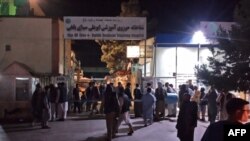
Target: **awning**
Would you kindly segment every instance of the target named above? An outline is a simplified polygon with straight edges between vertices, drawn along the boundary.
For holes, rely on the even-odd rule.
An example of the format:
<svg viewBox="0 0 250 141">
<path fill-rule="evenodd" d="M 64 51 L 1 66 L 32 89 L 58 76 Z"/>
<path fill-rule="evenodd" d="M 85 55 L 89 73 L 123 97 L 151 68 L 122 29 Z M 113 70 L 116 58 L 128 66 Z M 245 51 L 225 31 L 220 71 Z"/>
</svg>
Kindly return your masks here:
<svg viewBox="0 0 250 141">
<path fill-rule="evenodd" d="M 181 47 L 179 46 L 186 47 L 209 47 L 218 46 L 214 44 L 200 44 L 200 45 L 196 43 L 197 44 L 192 43 L 192 41 L 193 35 L 189 34 L 158 34 L 156 35 L 156 39 L 155 41 L 156 47 Z"/>
</svg>

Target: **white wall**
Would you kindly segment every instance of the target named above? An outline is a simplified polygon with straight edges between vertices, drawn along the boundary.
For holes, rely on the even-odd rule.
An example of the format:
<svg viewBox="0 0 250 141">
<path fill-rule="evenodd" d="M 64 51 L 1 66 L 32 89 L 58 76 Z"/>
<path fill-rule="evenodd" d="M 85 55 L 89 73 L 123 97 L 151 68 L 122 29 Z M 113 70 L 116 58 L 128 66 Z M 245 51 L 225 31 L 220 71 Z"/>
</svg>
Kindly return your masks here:
<svg viewBox="0 0 250 141">
<path fill-rule="evenodd" d="M 63 22 L 49 18 L 35 18 L 7 17 L 2 17 L 0 20 L 0 72 L 9 65 L 15 61 L 17 61 L 26 65 L 31 68 L 34 72 L 39 73 L 52 73 L 52 63 L 54 63 L 54 67 L 58 67 L 58 73 L 63 73 L 64 52 L 64 44 L 66 49 L 65 55 L 70 56 L 71 50 L 71 41 L 65 41 L 65 45 L 63 38 Z M 2 107 L 0 110 L 0 119 L 3 115 L 3 110 L 5 109 L 12 110 L 17 107 L 22 108 L 30 109 L 30 100 L 22 101 L 16 101 L 16 84 L 15 77 L 7 76 L 12 78 L 10 79 L 4 80 L 0 73 L 0 91 L 0 107 Z M 30 90 L 29 94 L 31 95 L 34 90 L 34 86 L 38 81 L 32 78 L 29 85 Z M 12 49 L 9 51 L 5 51 L 5 46 L 10 45 Z M 66 64 L 70 64 L 70 57 L 67 56 Z M 51 34 L 54 29 L 54 35 Z M 59 55 L 58 52 L 55 51 L 59 51 Z"/>
<path fill-rule="evenodd" d="M 52 56 L 51 52 L 52 40 L 52 20 L 45 18 L 24 18 L 4 17 L 0 19 L 0 70 L 3 69 L 14 61 L 17 61 L 25 64 L 36 72 L 43 73 L 50 73 L 52 70 Z M 11 46 L 11 51 L 6 52 L 5 49 L 6 44 Z"/>
<path fill-rule="evenodd" d="M 160 78 L 159 81 L 164 83 L 167 82 L 172 83 L 177 89 L 177 86 L 181 84 L 186 83 L 187 80 L 191 79 L 193 82 L 193 84 L 196 84 L 195 67 L 198 63 L 198 47 L 177 47 L 177 50 L 176 47 L 156 47 L 156 53 L 155 60 L 156 58 L 155 67 L 155 77 Z M 200 48 L 199 53 L 199 60 L 200 64 L 208 64 L 207 58 L 212 55 L 211 51 L 207 48 Z M 176 73 L 177 77 L 174 76 L 173 73 Z"/>
<path fill-rule="evenodd" d="M 195 65 L 198 65 L 198 48 L 196 47 L 197 48 L 191 47 L 178 47 L 177 50 L 177 73 L 182 74 L 194 74 L 195 72 Z"/>
<path fill-rule="evenodd" d="M 162 48 L 158 47 L 157 49 L 156 47 L 156 62 L 155 60 L 156 67 L 155 69 L 156 77 L 173 77 L 173 73 L 176 72 L 176 48 L 174 47 L 170 47 Z"/>
</svg>

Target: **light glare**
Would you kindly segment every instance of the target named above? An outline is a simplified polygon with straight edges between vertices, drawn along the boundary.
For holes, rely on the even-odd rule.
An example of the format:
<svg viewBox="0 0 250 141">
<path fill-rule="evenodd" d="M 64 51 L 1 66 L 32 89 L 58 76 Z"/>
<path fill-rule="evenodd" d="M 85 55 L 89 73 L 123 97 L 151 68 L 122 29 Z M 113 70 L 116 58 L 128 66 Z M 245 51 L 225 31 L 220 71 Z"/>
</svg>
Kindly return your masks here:
<svg viewBox="0 0 250 141">
<path fill-rule="evenodd" d="M 203 33 L 202 31 L 196 31 L 193 36 L 192 39 L 192 43 L 195 44 L 206 44 L 207 42 L 206 38 Z"/>
<path fill-rule="evenodd" d="M 29 80 L 29 78 L 21 77 L 16 77 L 16 80 Z"/>
</svg>

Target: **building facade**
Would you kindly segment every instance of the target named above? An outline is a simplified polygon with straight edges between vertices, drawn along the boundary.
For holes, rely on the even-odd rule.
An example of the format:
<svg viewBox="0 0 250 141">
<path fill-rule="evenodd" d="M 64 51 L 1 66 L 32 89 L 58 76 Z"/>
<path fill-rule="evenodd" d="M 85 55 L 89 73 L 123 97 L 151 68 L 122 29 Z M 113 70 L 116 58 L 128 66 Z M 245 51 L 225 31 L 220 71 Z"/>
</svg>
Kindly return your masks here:
<svg viewBox="0 0 250 141">
<path fill-rule="evenodd" d="M 57 81 L 56 77 L 60 75 L 69 76 L 74 74 L 74 69 L 71 64 L 71 40 L 64 40 L 63 35 L 64 28 L 63 23 L 60 19 L 33 17 L 1 17 L 0 20 L 0 81 L 0 92 L 1 97 L 0 102 L 1 109 L 0 114 L 0 118 L 4 116 L 4 109 L 8 110 L 12 110 L 16 108 L 28 107 L 32 93 L 34 90 L 34 85 L 39 82 L 44 86 L 50 83 L 54 83 Z M 19 87 L 23 87 L 23 98 L 17 98 L 17 95 L 22 97 L 22 94 L 20 94 Z M 21 74 L 16 72 L 16 67 L 26 73 Z M 6 97 L 8 103 L 6 105 Z M 8 80 L 9 84 L 5 82 Z"/>
</svg>

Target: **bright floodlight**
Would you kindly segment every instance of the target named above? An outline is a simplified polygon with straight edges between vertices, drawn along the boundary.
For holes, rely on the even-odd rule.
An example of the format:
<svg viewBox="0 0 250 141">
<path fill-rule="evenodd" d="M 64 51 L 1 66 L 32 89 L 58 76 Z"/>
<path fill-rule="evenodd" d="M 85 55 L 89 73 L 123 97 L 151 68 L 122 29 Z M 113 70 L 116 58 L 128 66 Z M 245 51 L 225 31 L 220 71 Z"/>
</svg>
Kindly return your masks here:
<svg viewBox="0 0 250 141">
<path fill-rule="evenodd" d="M 190 43 L 197 44 L 203 44 L 207 43 L 206 37 L 204 35 L 202 31 L 196 31 L 193 36 L 192 38 L 192 42 Z"/>
</svg>

